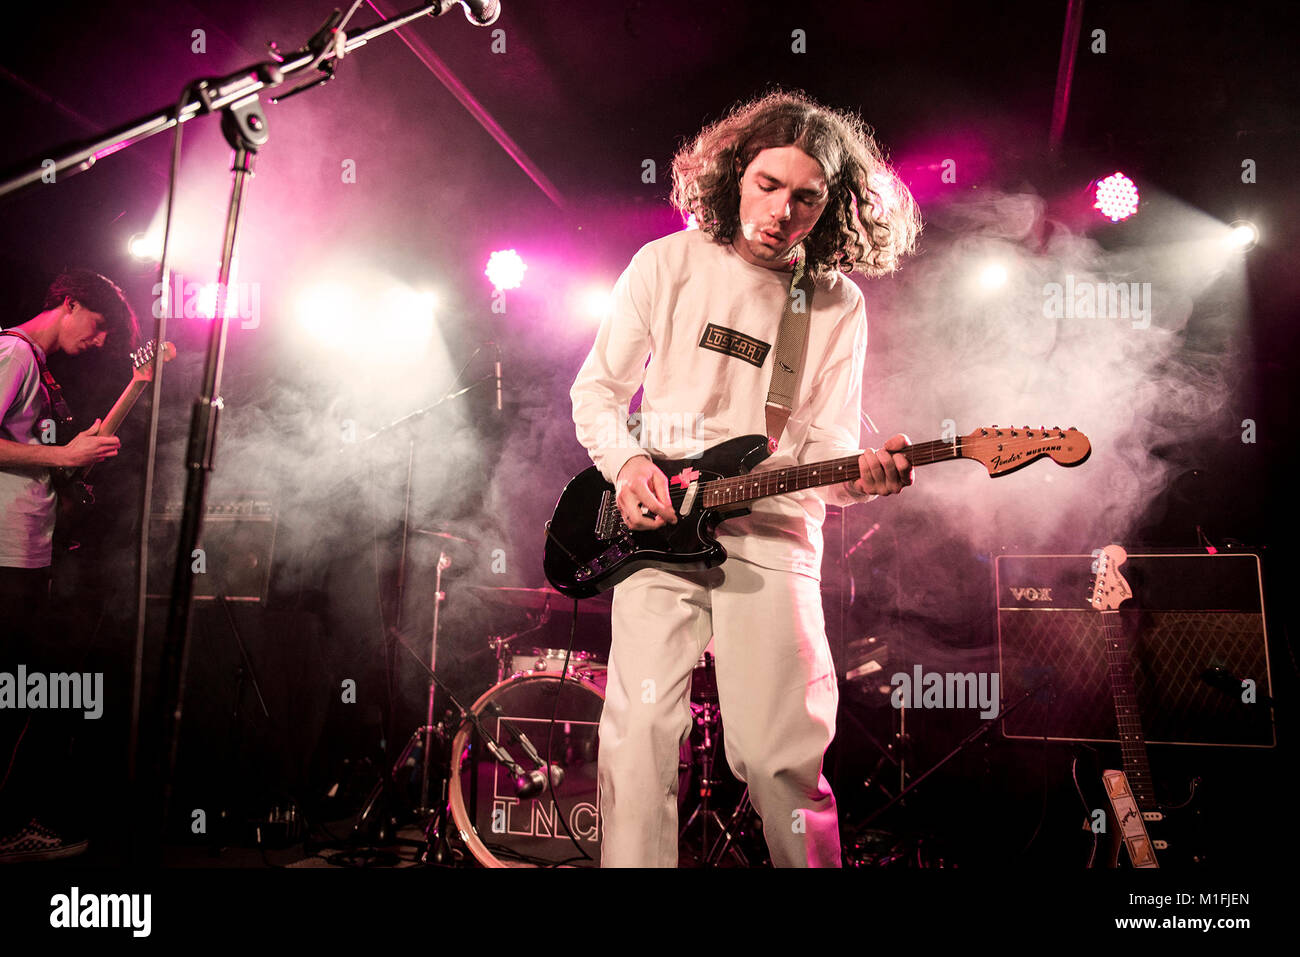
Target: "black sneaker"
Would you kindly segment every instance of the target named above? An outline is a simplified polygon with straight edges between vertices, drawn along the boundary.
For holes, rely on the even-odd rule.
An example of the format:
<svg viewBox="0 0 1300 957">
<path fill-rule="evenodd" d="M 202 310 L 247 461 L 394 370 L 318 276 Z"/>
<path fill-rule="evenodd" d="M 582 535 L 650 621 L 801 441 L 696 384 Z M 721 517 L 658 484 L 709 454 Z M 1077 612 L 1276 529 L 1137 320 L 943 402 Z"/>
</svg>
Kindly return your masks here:
<svg viewBox="0 0 1300 957">
<path fill-rule="evenodd" d="M 85 840 L 69 842 L 56 832 L 32 818 L 24 827 L 0 840 L 0 864 L 56 860 L 80 855 L 88 849 L 89 842 Z"/>
</svg>

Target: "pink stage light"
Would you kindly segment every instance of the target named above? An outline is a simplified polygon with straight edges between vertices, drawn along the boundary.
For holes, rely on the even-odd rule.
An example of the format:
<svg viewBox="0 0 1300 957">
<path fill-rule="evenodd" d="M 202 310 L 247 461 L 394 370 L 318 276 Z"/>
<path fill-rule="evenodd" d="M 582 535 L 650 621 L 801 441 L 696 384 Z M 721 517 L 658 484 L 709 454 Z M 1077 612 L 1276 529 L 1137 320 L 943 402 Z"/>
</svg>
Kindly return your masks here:
<svg viewBox="0 0 1300 957">
<path fill-rule="evenodd" d="M 517 252 L 513 249 L 496 251 L 491 254 L 484 272 L 496 290 L 506 290 L 519 288 L 522 283 L 527 266 Z"/>
<path fill-rule="evenodd" d="M 1097 183 L 1094 207 L 1113 222 L 1128 218 L 1137 212 L 1140 199 L 1138 190 L 1134 182 L 1122 173 L 1118 171 Z"/>
</svg>

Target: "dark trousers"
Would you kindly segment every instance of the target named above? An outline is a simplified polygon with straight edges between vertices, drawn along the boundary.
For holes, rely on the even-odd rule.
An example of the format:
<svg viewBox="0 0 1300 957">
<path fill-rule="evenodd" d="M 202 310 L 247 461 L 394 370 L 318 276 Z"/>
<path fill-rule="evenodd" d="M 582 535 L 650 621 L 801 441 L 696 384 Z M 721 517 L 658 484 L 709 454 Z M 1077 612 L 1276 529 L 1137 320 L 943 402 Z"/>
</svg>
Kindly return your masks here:
<svg viewBox="0 0 1300 957">
<path fill-rule="evenodd" d="M 68 753 L 70 715 L 56 711 L 0 707 L 0 832 L 0 837 L 25 823 L 31 816 L 60 827 L 68 816 L 64 806 L 68 798 L 67 782 L 70 776 Z M 50 568 L 32 569 L 0 567 L 0 671 L 16 677 L 18 664 L 26 665 L 27 673 L 68 671 L 68 663 L 61 661 L 60 644 L 51 632 Z"/>
</svg>

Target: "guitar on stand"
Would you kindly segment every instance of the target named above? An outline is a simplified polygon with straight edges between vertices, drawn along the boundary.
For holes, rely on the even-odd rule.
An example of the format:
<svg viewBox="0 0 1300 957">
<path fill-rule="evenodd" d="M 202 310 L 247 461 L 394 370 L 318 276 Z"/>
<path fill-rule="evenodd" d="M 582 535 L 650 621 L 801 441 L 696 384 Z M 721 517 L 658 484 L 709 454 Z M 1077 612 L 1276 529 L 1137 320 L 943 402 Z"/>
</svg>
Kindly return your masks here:
<svg viewBox="0 0 1300 957">
<path fill-rule="evenodd" d="M 1166 830 L 1166 809 L 1156 800 L 1133 676 L 1133 664 L 1128 642 L 1120 621 L 1119 606 L 1133 594 L 1119 567 L 1127 561 L 1127 553 L 1120 545 L 1112 544 L 1095 551 L 1094 576 L 1089 602 L 1101 617 L 1122 757 L 1122 770 L 1105 769 L 1100 774 L 1106 805 L 1097 802 L 1090 815 L 1096 819 L 1099 810 L 1105 822 L 1104 830 L 1091 818 L 1083 825 L 1094 833 L 1094 846 L 1089 866 L 1119 867 L 1120 846 L 1125 849 L 1129 863 L 1134 868 L 1159 868 L 1157 853 L 1195 861 L 1184 847 L 1172 848 Z M 1200 779 L 1193 780 L 1188 800 L 1174 810 L 1188 806 Z"/>
</svg>

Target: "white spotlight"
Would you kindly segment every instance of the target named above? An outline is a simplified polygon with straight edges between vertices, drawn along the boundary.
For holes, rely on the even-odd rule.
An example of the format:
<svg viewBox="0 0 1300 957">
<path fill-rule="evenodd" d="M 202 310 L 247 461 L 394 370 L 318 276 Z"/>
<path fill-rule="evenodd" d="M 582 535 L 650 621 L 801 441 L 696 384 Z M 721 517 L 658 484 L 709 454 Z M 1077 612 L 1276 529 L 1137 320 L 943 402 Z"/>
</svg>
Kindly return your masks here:
<svg viewBox="0 0 1300 957">
<path fill-rule="evenodd" d="M 143 233 L 136 233 L 128 241 L 128 252 L 134 258 L 141 261 L 152 261 L 157 262 L 161 257 L 161 236 L 157 236 Z"/>
<path fill-rule="evenodd" d="M 979 276 L 980 285 L 986 289 L 996 289 L 1005 284 L 1008 275 L 1005 267 L 998 263 L 990 263 L 983 268 Z"/>
<path fill-rule="evenodd" d="M 586 289 L 581 293 L 580 300 L 582 311 L 590 318 L 597 321 L 603 320 L 610 312 L 612 308 L 612 292 L 607 288 L 593 286 Z"/>
<path fill-rule="evenodd" d="M 1233 250 L 1246 251 L 1252 248 L 1257 244 L 1259 237 L 1258 229 L 1250 222 L 1243 220 L 1238 220 L 1229 225 L 1230 231 L 1224 243 Z"/>
</svg>

